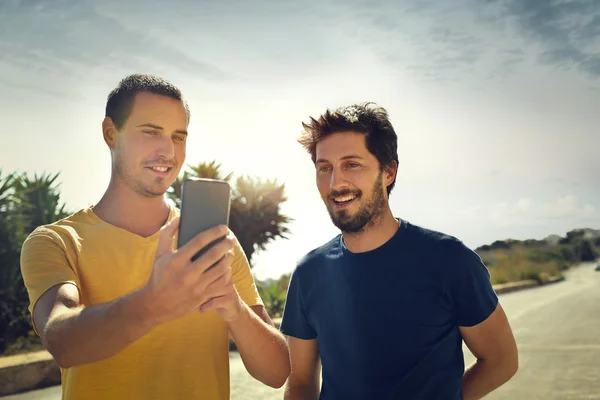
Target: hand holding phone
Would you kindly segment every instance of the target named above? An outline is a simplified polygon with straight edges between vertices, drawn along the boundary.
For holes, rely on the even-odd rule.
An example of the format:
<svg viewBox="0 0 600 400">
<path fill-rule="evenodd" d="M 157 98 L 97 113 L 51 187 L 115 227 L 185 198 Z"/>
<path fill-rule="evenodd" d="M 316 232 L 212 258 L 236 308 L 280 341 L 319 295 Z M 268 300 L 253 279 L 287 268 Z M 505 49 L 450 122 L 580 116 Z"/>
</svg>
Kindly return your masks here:
<svg viewBox="0 0 600 400">
<path fill-rule="evenodd" d="M 232 282 L 231 267 L 235 238 L 229 236 L 230 187 L 227 182 L 204 179 L 192 179 L 184 181 L 182 193 L 181 216 L 174 219 L 161 230 L 151 277 L 142 290 L 153 324 L 160 324 L 194 311 L 206 303 L 212 306 L 217 298 L 219 303 L 224 299 L 229 299 L 235 289 Z M 177 233 L 177 250 L 173 250 L 172 243 Z"/>
<path fill-rule="evenodd" d="M 224 225 L 220 225 L 207 229 L 194 237 L 177 250 L 173 250 L 174 239 L 180 225 L 180 218 L 176 217 L 161 230 L 151 275 L 146 284 L 140 291 L 142 308 L 143 321 L 153 327 L 196 311 L 199 307 L 215 298 L 229 296 L 232 291 L 231 265 L 233 260 L 234 238 L 228 234 L 228 228 Z M 192 257 L 211 243 L 216 243 L 200 257 L 192 261 Z"/>
</svg>

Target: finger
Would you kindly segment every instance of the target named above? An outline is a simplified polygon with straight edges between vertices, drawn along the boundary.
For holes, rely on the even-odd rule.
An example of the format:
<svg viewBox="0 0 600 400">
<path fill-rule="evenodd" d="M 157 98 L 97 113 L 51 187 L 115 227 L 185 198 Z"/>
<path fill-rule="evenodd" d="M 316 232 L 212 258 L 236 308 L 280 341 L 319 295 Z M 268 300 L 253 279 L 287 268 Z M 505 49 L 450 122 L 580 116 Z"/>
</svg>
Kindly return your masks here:
<svg viewBox="0 0 600 400">
<path fill-rule="evenodd" d="M 214 297 L 219 290 L 232 286 L 231 268 L 227 265 L 217 265 L 205 274 L 202 274 L 196 282 L 195 287 L 196 296 L 207 298 Z"/>
<path fill-rule="evenodd" d="M 209 312 L 213 310 L 215 310 L 219 308 L 226 308 L 229 299 L 229 295 L 222 295 L 224 296 L 215 297 L 201 305 L 199 309 L 200 312 L 203 313 Z"/>
<path fill-rule="evenodd" d="M 180 218 L 178 217 L 179 216 L 175 217 L 160 229 L 157 247 L 156 250 L 156 257 L 166 254 L 172 253 L 174 249 L 174 240 L 175 234 L 178 230 Z"/>
<path fill-rule="evenodd" d="M 230 270 L 228 267 L 224 272 L 217 275 L 216 274 L 209 277 L 210 280 L 201 280 L 196 283 L 194 297 L 197 298 L 202 299 L 201 303 L 213 297 L 217 297 L 227 293 L 231 290 L 233 285 Z M 219 272 L 223 269 L 221 265 L 220 268 L 212 270 L 210 271 Z"/>
<path fill-rule="evenodd" d="M 233 250 L 229 250 L 213 267 L 206 269 L 205 270 L 204 265 L 199 265 L 195 271 L 197 274 L 197 280 L 207 286 L 213 283 L 218 279 L 225 276 L 231 279 L 231 264 L 234 257 Z M 199 262 L 197 260 L 195 263 Z"/>
<path fill-rule="evenodd" d="M 233 252 L 233 238 L 230 236 L 228 236 L 218 243 L 214 245 L 207 251 L 198 258 L 192 262 L 192 267 L 200 274 L 208 270 L 212 269 L 212 267 L 224 259 L 229 252 Z M 233 260 L 229 256 L 226 258 L 231 261 Z"/>
<path fill-rule="evenodd" d="M 228 288 L 232 285 L 232 281 L 231 268 L 227 266 L 228 267 L 222 268 L 224 271 L 215 277 L 217 278 L 209 277 L 210 283 L 206 284 L 207 292 L 211 292 L 213 290 L 226 287 Z"/>
<path fill-rule="evenodd" d="M 201 304 L 205 303 L 211 299 L 220 297 L 228 295 L 231 291 L 231 288 L 227 285 L 221 285 L 219 286 L 215 285 L 209 290 L 204 292 L 204 296 L 202 296 L 200 303 Z"/>
<path fill-rule="evenodd" d="M 208 229 L 200 233 L 190 240 L 183 246 L 177 252 L 179 257 L 185 258 L 187 260 L 191 259 L 196 253 L 208 245 L 212 242 L 222 237 L 227 235 L 229 231 L 228 227 L 224 225 L 218 225 Z"/>
</svg>

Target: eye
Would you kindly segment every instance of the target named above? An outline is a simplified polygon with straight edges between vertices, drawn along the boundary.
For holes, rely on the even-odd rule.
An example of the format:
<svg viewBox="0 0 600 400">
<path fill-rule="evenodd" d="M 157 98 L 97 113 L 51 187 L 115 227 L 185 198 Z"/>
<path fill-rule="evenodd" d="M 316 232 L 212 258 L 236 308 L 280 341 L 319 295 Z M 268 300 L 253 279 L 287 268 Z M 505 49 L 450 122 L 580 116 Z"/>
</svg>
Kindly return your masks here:
<svg viewBox="0 0 600 400">
<path fill-rule="evenodd" d="M 150 130 L 145 130 L 143 131 L 145 134 L 152 135 L 156 135 L 157 133 L 156 131 Z"/>
<path fill-rule="evenodd" d="M 360 165 L 356 163 L 349 163 L 348 166 L 350 168 L 356 168 L 360 167 Z"/>
<path fill-rule="evenodd" d="M 173 136 L 173 138 L 174 140 L 183 142 L 185 141 L 185 137 L 180 135 L 177 135 Z"/>
<path fill-rule="evenodd" d="M 318 168 L 318 172 L 326 172 L 331 168 L 327 166 L 326 166 L 322 166 Z"/>
</svg>

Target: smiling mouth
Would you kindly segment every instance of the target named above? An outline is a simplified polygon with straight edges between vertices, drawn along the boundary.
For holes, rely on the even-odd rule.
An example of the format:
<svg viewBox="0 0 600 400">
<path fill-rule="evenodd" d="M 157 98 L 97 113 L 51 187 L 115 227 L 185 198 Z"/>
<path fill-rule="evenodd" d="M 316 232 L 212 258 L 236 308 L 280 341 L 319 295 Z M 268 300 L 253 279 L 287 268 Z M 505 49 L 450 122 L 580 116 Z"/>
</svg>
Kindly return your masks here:
<svg viewBox="0 0 600 400">
<path fill-rule="evenodd" d="M 173 168 L 171 167 L 156 166 L 154 167 L 147 167 L 150 169 L 155 172 L 163 174 L 170 172 L 170 170 Z"/>
<path fill-rule="evenodd" d="M 349 195 L 339 196 L 333 197 L 333 200 L 336 205 L 345 205 L 350 203 L 358 197 L 356 194 L 347 194 Z"/>
</svg>

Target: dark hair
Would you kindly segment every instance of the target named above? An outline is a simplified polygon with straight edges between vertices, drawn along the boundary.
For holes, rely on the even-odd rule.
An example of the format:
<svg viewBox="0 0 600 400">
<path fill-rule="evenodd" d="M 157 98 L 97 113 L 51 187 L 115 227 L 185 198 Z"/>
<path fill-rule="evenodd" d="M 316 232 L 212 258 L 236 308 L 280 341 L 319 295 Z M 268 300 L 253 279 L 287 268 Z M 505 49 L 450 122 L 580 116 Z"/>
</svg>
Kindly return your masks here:
<svg viewBox="0 0 600 400">
<path fill-rule="evenodd" d="M 332 134 L 344 131 L 352 131 L 364 134 L 368 151 L 376 157 L 380 165 L 381 170 L 391 165 L 394 160 L 398 164 L 397 145 L 397 137 L 386 110 L 371 101 L 365 103 L 348 105 L 332 110 L 328 110 L 317 119 L 310 117 L 310 123 L 302 123 L 304 130 L 298 141 L 311 155 L 312 161 L 316 163 L 316 146 L 319 141 Z M 388 196 L 395 185 L 396 177 L 387 188 Z"/>
<path fill-rule="evenodd" d="M 184 104 L 189 122 L 190 116 L 190 112 L 188 104 L 183 98 L 181 91 L 174 85 L 168 81 L 157 76 L 145 74 L 134 74 L 128 76 L 121 80 L 116 88 L 111 91 L 108 97 L 106 107 L 105 116 L 111 118 L 116 128 L 121 129 L 131 112 L 134 100 L 137 93 L 146 92 L 170 97 L 177 100 L 181 100 Z"/>
</svg>

